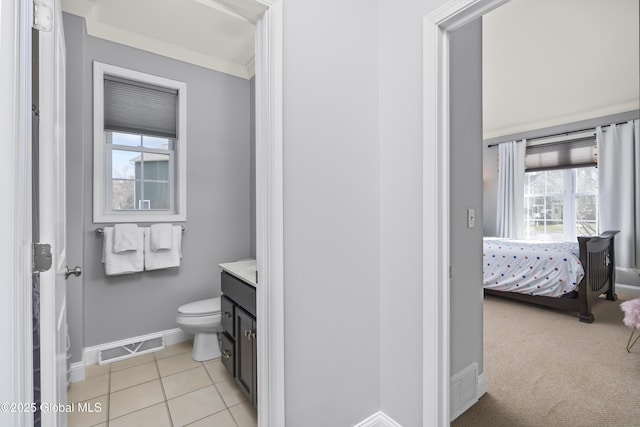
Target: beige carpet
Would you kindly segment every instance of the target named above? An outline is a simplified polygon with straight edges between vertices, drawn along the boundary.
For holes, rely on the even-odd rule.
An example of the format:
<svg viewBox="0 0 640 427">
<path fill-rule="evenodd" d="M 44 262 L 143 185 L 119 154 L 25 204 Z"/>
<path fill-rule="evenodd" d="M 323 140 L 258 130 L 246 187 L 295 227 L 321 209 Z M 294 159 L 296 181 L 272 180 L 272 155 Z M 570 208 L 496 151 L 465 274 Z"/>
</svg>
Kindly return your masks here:
<svg viewBox="0 0 640 427">
<path fill-rule="evenodd" d="M 633 297 L 618 290 L 619 301 L 597 301 L 593 309 L 596 320 L 591 325 L 579 322 L 576 314 L 516 302 L 494 297 L 485 296 L 484 315 L 484 370 L 487 381 L 487 393 L 471 408 L 453 421 L 452 426 L 507 426 L 514 427 L 565 426 L 569 427 L 640 426 L 640 341 L 629 354 L 625 349 L 631 330 L 622 323 L 623 314 L 618 303 Z"/>
</svg>

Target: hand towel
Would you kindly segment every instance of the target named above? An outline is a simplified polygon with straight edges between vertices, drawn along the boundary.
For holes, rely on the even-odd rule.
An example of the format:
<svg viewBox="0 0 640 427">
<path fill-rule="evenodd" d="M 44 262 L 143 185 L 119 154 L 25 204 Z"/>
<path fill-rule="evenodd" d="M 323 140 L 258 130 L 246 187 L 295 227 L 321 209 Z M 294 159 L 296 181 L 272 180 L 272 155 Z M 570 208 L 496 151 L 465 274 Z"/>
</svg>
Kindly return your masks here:
<svg viewBox="0 0 640 427">
<path fill-rule="evenodd" d="M 143 228 L 138 228 L 137 233 L 138 250 L 119 253 L 115 253 L 113 249 L 114 227 L 105 227 L 103 234 L 103 254 L 102 261 L 105 266 L 105 272 L 107 276 L 127 274 L 143 271 L 144 265 L 144 254 L 143 250 L 144 240 Z"/>
<path fill-rule="evenodd" d="M 118 253 L 142 249 L 142 247 L 138 245 L 138 226 L 135 224 L 117 224 L 114 226 L 113 245 L 113 252 Z"/>
<path fill-rule="evenodd" d="M 144 259 L 144 270 L 153 270 L 180 266 L 180 259 L 182 254 L 181 249 L 182 230 L 180 226 L 172 226 L 172 244 L 170 249 L 166 250 L 160 250 L 155 252 L 151 250 L 151 235 L 150 228 L 145 228 L 144 239 L 145 254 Z"/>
<path fill-rule="evenodd" d="M 150 226 L 150 247 L 151 251 L 156 252 L 160 250 L 168 250 L 172 248 L 173 242 L 173 235 L 172 237 L 173 225 L 171 224 L 154 224 Z"/>
</svg>

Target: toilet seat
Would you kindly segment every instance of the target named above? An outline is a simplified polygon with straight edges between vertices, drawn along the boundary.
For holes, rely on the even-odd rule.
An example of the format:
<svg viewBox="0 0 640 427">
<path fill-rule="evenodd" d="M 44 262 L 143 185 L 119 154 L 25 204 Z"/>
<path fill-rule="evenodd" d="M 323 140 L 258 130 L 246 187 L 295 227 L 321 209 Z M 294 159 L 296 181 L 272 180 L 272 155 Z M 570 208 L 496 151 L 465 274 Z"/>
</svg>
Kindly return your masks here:
<svg viewBox="0 0 640 427">
<path fill-rule="evenodd" d="M 221 309 L 220 298 L 216 297 L 214 298 L 206 299 L 197 301 L 183 305 L 178 308 L 178 312 L 179 316 L 188 317 L 194 317 L 211 316 L 220 313 Z"/>
</svg>

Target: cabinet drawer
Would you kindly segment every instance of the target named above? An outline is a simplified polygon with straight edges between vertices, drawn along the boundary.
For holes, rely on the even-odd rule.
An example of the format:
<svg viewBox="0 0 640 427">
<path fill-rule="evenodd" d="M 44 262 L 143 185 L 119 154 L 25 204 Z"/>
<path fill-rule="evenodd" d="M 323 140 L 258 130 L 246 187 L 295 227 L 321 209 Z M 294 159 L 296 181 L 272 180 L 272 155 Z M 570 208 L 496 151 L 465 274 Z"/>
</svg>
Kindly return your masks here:
<svg viewBox="0 0 640 427">
<path fill-rule="evenodd" d="M 221 338 L 220 346 L 221 354 L 221 360 L 223 364 L 229 373 L 234 377 L 236 376 L 235 369 L 235 364 L 234 341 L 225 333 L 220 334 Z"/>
<path fill-rule="evenodd" d="M 248 312 L 255 317 L 256 315 L 256 291 L 254 287 L 231 275 L 224 271 L 223 270 L 221 277 L 221 283 L 222 293 L 237 304 L 243 307 Z"/>
<path fill-rule="evenodd" d="M 235 315 L 234 310 L 234 302 L 224 295 L 223 295 L 221 299 L 221 321 L 224 331 L 228 333 L 231 337 L 235 339 L 234 318 Z"/>
</svg>

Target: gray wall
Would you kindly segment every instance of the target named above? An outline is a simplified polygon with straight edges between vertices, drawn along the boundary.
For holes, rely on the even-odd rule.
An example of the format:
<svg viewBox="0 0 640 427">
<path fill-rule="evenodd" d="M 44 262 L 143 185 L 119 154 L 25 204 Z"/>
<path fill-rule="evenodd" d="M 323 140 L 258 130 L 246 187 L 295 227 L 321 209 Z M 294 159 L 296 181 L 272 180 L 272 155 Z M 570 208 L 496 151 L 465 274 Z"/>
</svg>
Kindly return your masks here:
<svg viewBox="0 0 640 427">
<path fill-rule="evenodd" d="M 250 80 L 250 201 L 250 256 L 255 259 L 256 257 L 256 173 L 256 155 L 256 133 L 255 110 L 255 77 Z"/>
<path fill-rule="evenodd" d="M 478 19 L 451 33 L 450 39 L 451 131 L 450 153 L 452 166 L 450 178 L 450 251 L 452 271 L 450 286 L 451 309 L 450 344 L 450 370 L 452 376 L 473 362 L 479 362 L 479 373 L 483 372 L 483 299 L 482 276 L 482 196 L 482 128 L 482 20 Z M 475 228 L 467 228 L 467 211 L 471 207 L 477 215 Z"/>
<path fill-rule="evenodd" d="M 378 85 L 378 23 L 376 3 L 365 0 L 325 0 L 288 1 L 284 9 L 284 252 L 286 425 L 291 426 L 350 426 L 379 411 L 380 405 L 379 212 Z"/>
<path fill-rule="evenodd" d="M 380 134 L 381 248 L 380 272 L 381 282 L 381 409 L 402 426 L 422 426 L 422 324 L 424 314 L 422 308 L 423 291 L 432 296 L 437 283 L 422 283 L 422 225 L 423 85 L 423 18 L 443 4 L 446 0 L 403 0 L 400 5 L 397 0 L 379 0 L 379 16 Z M 466 330 L 466 337 L 470 342 L 461 347 L 457 345 L 466 338 L 460 334 L 451 345 L 451 359 L 457 360 L 483 353 L 478 336 L 474 332 Z M 467 325 L 482 321 L 475 312 L 459 314 L 450 320 L 452 331 L 463 331 Z M 470 304 L 452 295 L 451 306 L 454 310 L 458 304 Z M 451 242 L 452 246 L 465 244 L 454 236 Z"/>
<path fill-rule="evenodd" d="M 177 327 L 175 320 L 176 310 L 179 305 L 198 299 L 220 295 L 220 281 L 218 264 L 250 256 L 250 86 L 248 81 L 95 38 L 86 36 L 82 19 L 65 13 L 64 19 L 67 54 L 72 60 L 68 69 L 69 136 L 67 146 L 70 157 L 75 153 L 74 162 L 67 163 L 69 187 L 68 191 L 69 237 L 75 241 L 81 234 L 83 249 L 83 264 L 82 286 L 76 283 L 69 291 L 69 310 L 73 348 L 72 361 L 81 360 L 80 348 Z M 102 241 L 93 231 L 104 224 L 94 224 L 92 220 L 92 64 L 94 60 L 186 82 L 188 94 L 187 214 L 186 231 L 183 237 L 183 258 L 180 268 L 154 271 L 106 278 L 101 260 Z"/>
</svg>

